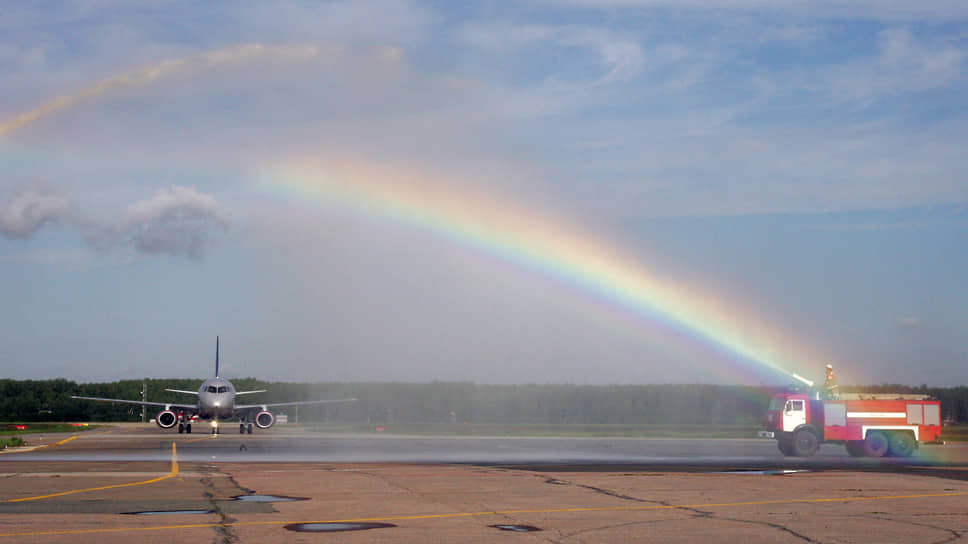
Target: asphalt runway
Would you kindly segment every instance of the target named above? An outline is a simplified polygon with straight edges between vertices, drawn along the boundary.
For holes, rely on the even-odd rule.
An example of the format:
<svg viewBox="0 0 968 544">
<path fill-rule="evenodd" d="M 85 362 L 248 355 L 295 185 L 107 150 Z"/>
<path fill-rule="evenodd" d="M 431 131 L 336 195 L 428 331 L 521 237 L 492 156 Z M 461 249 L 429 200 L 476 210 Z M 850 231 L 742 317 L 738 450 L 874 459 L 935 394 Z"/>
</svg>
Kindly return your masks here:
<svg viewBox="0 0 968 544">
<path fill-rule="evenodd" d="M 0 543 L 7 542 L 418 542 L 492 542 L 498 540 L 557 542 L 954 542 L 968 539 L 968 444 L 925 446 L 908 460 L 853 459 L 837 446 L 824 446 L 815 458 L 783 459 L 772 440 L 699 440 L 607 438 L 476 438 L 322 435 L 284 426 L 242 436 L 230 425 L 217 437 L 204 434 L 180 435 L 151 426 L 128 425 L 72 435 L 27 436 L 38 449 L 0 454 Z"/>
</svg>

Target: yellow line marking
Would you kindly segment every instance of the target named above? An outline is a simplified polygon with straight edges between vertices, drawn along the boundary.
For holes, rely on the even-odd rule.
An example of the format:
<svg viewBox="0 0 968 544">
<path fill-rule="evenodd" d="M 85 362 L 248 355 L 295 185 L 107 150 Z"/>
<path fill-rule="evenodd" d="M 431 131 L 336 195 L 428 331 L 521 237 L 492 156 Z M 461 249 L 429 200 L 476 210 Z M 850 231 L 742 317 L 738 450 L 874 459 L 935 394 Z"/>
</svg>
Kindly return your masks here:
<svg viewBox="0 0 968 544">
<path fill-rule="evenodd" d="M 69 438 L 60 441 L 55 443 L 42 445 L 34 449 L 34 451 L 45 448 L 55 446 L 61 445 L 65 443 L 80 437 L 80 435 L 76 435 Z"/>
<path fill-rule="evenodd" d="M 13 533 L 0 533 L 0 537 L 19 536 L 35 536 L 77 534 L 112 533 L 134 531 L 168 530 L 198 528 L 255 526 L 301 524 L 379 522 L 490 516 L 501 515 L 621 511 L 638 511 L 741 506 L 836 502 L 872 501 L 966 496 L 968 492 L 862 497 L 843 497 L 812 499 L 797 499 L 695 504 L 636 506 L 595 507 L 551 509 L 504 510 L 388 517 L 303 521 L 281 520 L 250 522 L 222 523 L 208 523 L 144 527 L 121 527 L 115 528 Z"/>
<path fill-rule="evenodd" d="M 76 435 L 69 438 L 60 441 L 53 444 L 51 445 L 56 446 L 61 445 L 72 440 L 76 439 L 80 437 L 79 435 Z"/>
<path fill-rule="evenodd" d="M 139 482 L 135 482 L 98 487 L 81 489 L 62 492 L 46 495 L 13 499 L 7 499 L 0 502 L 9 503 L 13 503 L 31 501 L 85 492 L 144 485 L 157 482 L 174 477 L 179 474 L 179 467 L 177 459 L 176 447 L 175 443 L 172 443 L 172 450 L 171 469 L 169 473 L 163 476 L 149 480 Z"/>
<path fill-rule="evenodd" d="M 86 436 L 95 436 L 107 434 L 110 434 L 116 431 L 118 429 L 110 428 L 99 432 L 91 432 L 88 434 L 76 434 L 68 438 L 55 443 L 42 445 L 38 447 L 34 448 L 33 452 L 34 451 L 45 448 L 55 446 L 61 445 L 72 440 Z M 71 431 L 77 433 L 81 433 L 86 431 Z M 119 432 L 125 432 L 123 429 Z"/>
</svg>

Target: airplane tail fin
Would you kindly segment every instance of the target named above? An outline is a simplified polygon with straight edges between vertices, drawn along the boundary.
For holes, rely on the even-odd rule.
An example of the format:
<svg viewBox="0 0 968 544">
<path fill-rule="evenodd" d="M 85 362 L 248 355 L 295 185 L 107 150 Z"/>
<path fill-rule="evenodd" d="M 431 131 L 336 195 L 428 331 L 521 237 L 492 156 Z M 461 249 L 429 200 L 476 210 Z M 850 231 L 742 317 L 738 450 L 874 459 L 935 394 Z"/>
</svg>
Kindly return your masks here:
<svg viewBox="0 0 968 544">
<path fill-rule="evenodd" d="M 216 350 L 215 371 L 215 378 L 219 377 L 219 338 L 217 335 L 216 340 Z"/>
</svg>

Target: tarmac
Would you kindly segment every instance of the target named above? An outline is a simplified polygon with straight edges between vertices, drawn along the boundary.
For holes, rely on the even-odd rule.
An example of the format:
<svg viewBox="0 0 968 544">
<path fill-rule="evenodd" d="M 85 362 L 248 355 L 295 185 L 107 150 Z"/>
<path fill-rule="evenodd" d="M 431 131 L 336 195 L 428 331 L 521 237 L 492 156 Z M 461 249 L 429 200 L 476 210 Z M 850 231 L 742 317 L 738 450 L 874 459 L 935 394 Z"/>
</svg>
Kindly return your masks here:
<svg viewBox="0 0 968 544">
<path fill-rule="evenodd" d="M 316 542 L 824 542 L 968 542 L 968 446 L 961 444 L 922 447 L 917 457 L 907 461 L 854 459 L 830 444 L 811 460 L 784 460 L 770 440 L 580 439 L 433 438 L 320 435 L 281 426 L 254 434 L 181 435 L 146 425 L 124 425 L 69 435 L 26 436 L 35 449 L 0 453 L 0 543 L 44 542 L 206 542 L 231 543 Z"/>
</svg>

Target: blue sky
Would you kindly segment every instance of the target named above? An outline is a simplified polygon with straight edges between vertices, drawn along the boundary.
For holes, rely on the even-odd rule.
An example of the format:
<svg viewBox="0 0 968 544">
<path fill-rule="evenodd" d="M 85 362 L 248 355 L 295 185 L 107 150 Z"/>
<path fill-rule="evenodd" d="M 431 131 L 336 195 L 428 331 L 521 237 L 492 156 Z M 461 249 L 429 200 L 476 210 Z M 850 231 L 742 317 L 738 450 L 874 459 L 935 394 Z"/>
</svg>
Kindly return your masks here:
<svg viewBox="0 0 968 544">
<path fill-rule="evenodd" d="M 256 181 L 267 166 L 299 155 L 390 170 L 408 168 L 451 181 L 454 190 L 485 190 L 615 247 L 646 270 L 700 291 L 725 294 L 757 312 L 735 316 L 753 330 L 764 322 L 824 356 L 815 366 L 790 369 L 819 378 L 824 362 L 835 361 L 842 383 L 964 384 L 968 358 L 968 158 L 967 96 L 968 6 L 960 2 L 820 2 L 597 0 L 456 3 L 381 0 L 236 4 L 72 2 L 4 5 L 0 18 L 0 373 L 13 378 L 65 377 L 79 381 L 207 375 L 214 335 L 222 334 L 227 373 L 281 380 L 468 380 L 504 383 L 786 383 L 754 361 L 722 362 L 583 293 L 469 247 L 402 225 L 268 191 Z"/>
</svg>

